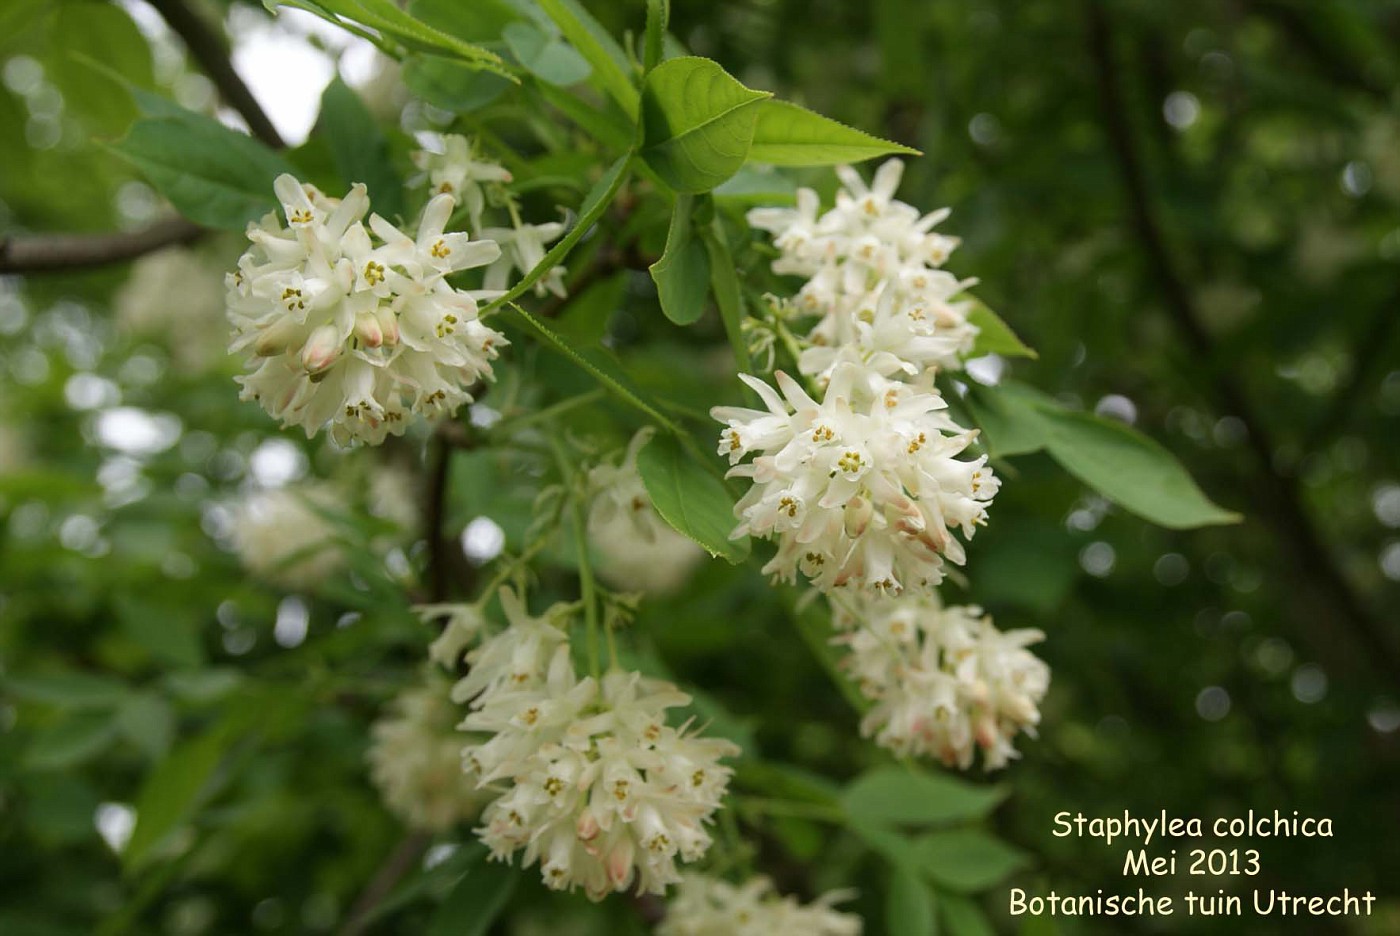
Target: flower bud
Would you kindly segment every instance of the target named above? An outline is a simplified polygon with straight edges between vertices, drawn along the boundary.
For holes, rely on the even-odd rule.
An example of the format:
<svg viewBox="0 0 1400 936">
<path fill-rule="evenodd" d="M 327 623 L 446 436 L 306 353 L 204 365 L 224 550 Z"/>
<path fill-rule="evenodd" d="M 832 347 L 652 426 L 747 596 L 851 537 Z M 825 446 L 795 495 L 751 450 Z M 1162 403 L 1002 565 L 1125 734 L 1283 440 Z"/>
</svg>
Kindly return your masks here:
<svg viewBox="0 0 1400 936">
<path fill-rule="evenodd" d="M 326 324 L 313 330 L 302 350 L 301 363 L 308 372 L 317 373 L 331 366 L 339 357 L 342 351 L 342 343 L 338 329 L 334 325 Z"/>
<path fill-rule="evenodd" d="M 253 346 L 255 354 L 262 357 L 271 357 L 285 352 L 296 343 L 302 333 L 302 327 L 289 317 L 278 319 L 261 331 Z"/>
<path fill-rule="evenodd" d="M 382 336 L 382 344 L 391 347 L 396 346 L 400 340 L 400 332 L 397 315 L 393 309 L 388 306 L 383 305 L 376 308 L 373 313 L 379 325 Z"/>
<path fill-rule="evenodd" d="M 368 348 L 377 348 L 384 343 L 384 332 L 376 315 L 370 311 L 362 311 L 357 314 L 353 331 L 356 337 Z"/>
</svg>

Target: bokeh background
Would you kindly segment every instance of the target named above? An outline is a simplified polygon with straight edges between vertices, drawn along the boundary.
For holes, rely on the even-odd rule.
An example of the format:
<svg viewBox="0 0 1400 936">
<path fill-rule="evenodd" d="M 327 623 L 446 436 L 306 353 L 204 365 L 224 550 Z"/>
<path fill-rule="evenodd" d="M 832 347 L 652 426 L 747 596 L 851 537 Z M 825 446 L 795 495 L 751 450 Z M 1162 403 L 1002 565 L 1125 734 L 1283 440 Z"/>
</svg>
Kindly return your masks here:
<svg viewBox="0 0 1400 936">
<path fill-rule="evenodd" d="M 901 197 L 920 206 L 950 205 L 963 246 L 951 264 L 1041 355 L 1007 371 L 1065 400 L 1131 422 L 1178 454 L 1214 500 L 1246 515 L 1241 525 L 1178 534 L 1149 526 L 1091 495 L 1047 460 L 1019 458 L 971 555 L 973 594 L 1004 626 L 1038 626 L 1055 676 L 1040 736 L 999 780 L 1012 790 L 996 828 L 1035 860 L 1014 882 L 1038 892 L 1126 891 L 1120 847 L 1049 834 L 1055 812 L 1216 817 L 1279 810 L 1333 819 L 1336 838 L 1257 840 L 1264 873 L 1242 884 L 1308 894 L 1371 889 L 1384 899 L 1371 920 L 1028 923 L 1020 932 L 1400 933 L 1400 634 L 1394 610 L 1400 597 L 1400 3 L 1341 0 L 1017 0 L 762 0 L 716 3 L 676 0 L 671 24 L 678 39 L 746 81 L 925 152 L 909 164 Z M 411 663 L 412 627 L 394 590 L 413 586 L 423 535 L 410 504 L 424 483 L 409 445 L 360 460 L 278 433 L 255 407 L 237 402 L 223 345 L 220 277 L 241 247 L 214 237 L 180 250 L 83 274 L 0 278 L 0 672 L 9 681 L 0 712 L 0 932 L 172 932 L 327 932 L 401 836 L 364 776 L 365 725 Z M 196 110 L 216 107 L 213 89 L 147 5 L 10 0 L 0 17 L 0 231 L 114 230 L 155 218 L 159 199 L 101 146 L 133 118 L 124 90 L 74 57 L 84 53 Z M 638 625 L 667 669 L 707 686 L 766 755 L 842 779 L 867 758 L 845 703 L 794 641 L 775 596 L 757 576 L 708 566 L 682 594 L 644 607 Z M 226 23 L 234 62 L 293 146 L 305 138 L 335 66 L 406 135 L 439 118 L 406 100 L 392 70 L 361 45 L 288 12 L 277 24 L 256 4 L 207 3 L 200 10 Z M 312 595 L 251 581 L 231 552 L 232 516 L 240 497 L 313 477 L 332 479 L 349 513 L 345 583 Z M 241 716 L 259 731 L 237 742 L 189 845 L 151 875 L 123 875 L 117 861 L 142 779 L 192 728 Z M 528 480 L 484 453 L 460 461 L 445 529 L 476 563 L 521 540 L 534 493 Z M 840 836 L 793 819 L 756 834 L 761 864 L 786 887 L 807 894 L 866 873 Z M 642 379 L 703 358 L 655 319 L 644 273 L 621 287 L 609 327 Z M 627 908 L 590 912 L 543 898 L 510 932 L 623 932 Z M 568 379 L 522 350 L 501 394 Z M 616 32 L 641 24 L 640 3 L 588 4 Z M 1001 888 L 984 901 L 996 929 L 1012 931 Z M 408 907 L 391 931 L 418 932 L 427 912 Z M 1144 884 L 1171 894 L 1186 876 Z"/>
</svg>

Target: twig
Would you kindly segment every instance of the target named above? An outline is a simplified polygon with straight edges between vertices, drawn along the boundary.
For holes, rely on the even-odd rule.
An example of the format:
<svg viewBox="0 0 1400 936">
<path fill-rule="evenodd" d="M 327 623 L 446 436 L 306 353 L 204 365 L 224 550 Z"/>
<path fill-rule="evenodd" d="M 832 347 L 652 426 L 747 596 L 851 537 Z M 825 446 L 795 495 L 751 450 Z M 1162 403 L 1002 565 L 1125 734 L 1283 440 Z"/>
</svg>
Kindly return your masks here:
<svg viewBox="0 0 1400 936">
<path fill-rule="evenodd" d="M 170 217 L 133 231 L 111 233 L 46 235 L 0 239 L 0 274 L 47 272 L 93 267 L 132 259 L 168 246 L 192 242 L 205 234 L 202 228 L 182 218 Z"/>
<path fill-rule="evenodd" d="M 284 149 L 285 143 L 271 121 L 232 65 L 224 37 L 217 32 L 182 0 L 147 0 L 185 44 L 191 55 L 211 80 L 224 100 L 243 117 L 255 137 L 275 149 Z"/>
<path fill-rule="evenodd" d="M 425 832 L 417 831 L 411 833 L 402 839 L 357 898 L 344 924 L 338 932 L 340 936 L 357 936 L 365 930 L 375 909 L 389 894 L 405 874 L 409 872 L 430 841 L 430 836 Z"/>
<path fill-rule="evenodd" d="M 1400 680 L 1400 657 L 1381 624 L 1371 615 L 1342 573 L 1305 508 L 1295 480 L 1279 472 L 1274 465 L 1275 447 L 1268 431 L 1254 411 L 1243 390 L 1230 372 L 1215 365 L 1214 343 L 1201 318 L 1189 289 L 1177 271 L 1157 219 L 1114 60 L 1111 28 L 1101 0 L 1088 0 L 1089 45 L 1099 84 L 1104 122 L 1128 201 L 1131 223 L 1163 296 L 1171 320 L 1196 357 L 1207 365 L 1218 406 L 1241 420 L 1258 469 L 1249 487 L 1267 508 L 1264 514 L 1289 549 L 1302 577 L 1312 582 L 1324 608 L 1330 608 L 1355 634 L 1372 662 L 1393 679 Z"/>
</svg>

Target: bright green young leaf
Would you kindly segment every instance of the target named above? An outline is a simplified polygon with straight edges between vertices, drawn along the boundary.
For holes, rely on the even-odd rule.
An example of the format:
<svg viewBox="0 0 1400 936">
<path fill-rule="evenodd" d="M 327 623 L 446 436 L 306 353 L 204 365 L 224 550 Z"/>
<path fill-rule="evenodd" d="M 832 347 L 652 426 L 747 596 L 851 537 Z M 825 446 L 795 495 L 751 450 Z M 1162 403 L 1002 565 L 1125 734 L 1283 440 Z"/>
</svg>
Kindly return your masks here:
<svg viewBox="0 0 1400 936">
<path fill-rule="evenodd" d="M 939 895 L 938 904 L 942 920 L 948 936 L 995 936 L 996 931 L 979 905 L 969 898 L 958 894 L 945 893 Z"/>
<path fill-rule="evenodd" d="M 702 315 L 709 288 L 710 264 L 704 244 L 694 236 L 692 228 L 693 195 L 679 194 L 675 199 L 665 250 L 661 258 L 650 266 L 649 271 L 656 285 L 663 313 L 675 324 L 683 326 L 693 324 Z"/>
<path fill-rule="evenodd" d="M 324 90 L 316 128 L 326 139 L 338 171 L 346 185 L 361 183 L 366 185 L 374 210 L 391 221 L 404 216 L 403 183 L 390 158 L 388 142 L 372 115 L 356 93 L 336 76 Z"/>
<path fill-rule="evenodd" d="M 206 791 L 229 743 L 230 733 L 221 725 L 180 745 L 147 776 L 136 803 L 137 821 L 131 837 L 122 855 L 124 864 L 129 868 L 140 867 L 148 858 L 152 850 L 170 833 L 193 815 Z"/>
<path fill-rule="evenodd" d="M 495 73 L 473 69 L 454 60 L 435 55 L 416 54 L 405 58 L 402 73 L 404 83 L 415 95 L 436 106 L 455 112 L 466 113 L 476 110 L 497 99 L 511 86 L 511 82 Z"/>
<path fill-rule="evenodd" d="M 508 902 L 521 876 L 518 871 L 505 863 L 489 861 L 484 851 L 453 887 L 434 915 L 427 929 L 428 936 L 485 936 Z"/>
<path fill-rule="evenodd" d="M 636 115 L 638 108 L 638 93 L 629 76 L 631 66 L 626 54 L 613 38 L 582 5 L 574 0 L 536 0 L 538 4 L 560 30 L 564 36 L 592 67 L 594 81 L 630 116 Z"/>
<path fill-rule="evenodd" d="M 644 73 L 649 73 L 664 59 L 666 34 L 669 27 L 670 5 L 669 0 L 647 0 L 647 11 L 643 55 Z"/>
<path fill-rule="evenodd" d="M 974 299 L 972 308 L 968 316 L 969 323 L 977 327 L 979 331 L 969 358 L 994 353 L 1007 357 L 1025 357 L 1034 359 L 1039 356 L 1035 351 L 1021 341 L 1004 321 L 982 302 Z"/>
<path fill-rule="evenodd" d="M 94 711 L 69 714 L 57 723 L 40 730 L 24 753 L 24 765 L 31 770 L 61 770 L 73 767 L 101 753 L 116 738 L 116 727 L 111 713 Z"/>
<path fill-rule="evenodd" d="M 933 936 L 936 932 L 933 896 L 928 886 L 913 869 L 903 865 L 891 865 L 886 892 L 886 933 L 890 936 Z"/>
<path fill-rule="evenodd" d="M 920 154 L 915 149 L 870 135 L 791 103 L 777 100 L 767 100 L 757 106 L 758 117 L 747 159 L 751 162 L 785 166 L 821 166 L 851 163 L 889 154 Z"/>
<path fill-rule="evenodd" d="M 973 784 L 959 778 L 922 769 L 914 770 L 896 766 L 875 768 L 861 775 L 842 794 L 842 803 L 850 815 L 867 822 L 886 825 L 947 823 L 980 818 L 990 813 L 1005 796 L 1005 790 L 998 787 Z"/>
<path fill-rule="evenodd" d="M 640 155 L 665 183 L 679 192 L 699 193 L 708 191 L 734 175 L 743 164 L 751 146 L 759 112 L 758 104 L 772 95 L 747 88 L 709 59 L 690 56 L 668 60 L 651 71 L 645 82 L 642 99 L 643 144 Z"/>
<path fill-rule="evenodd" d="M 512 53 L 522 66 L 542 80 L 558 86 L 570 86 L 587 79 L 593 70 L 588 62 L 561 37 L 550 34 L 531 24 L 521 20 L 506 25 L 503 36 Z"/>
<path fill-rule="evenodd" d="M 662 433 L 650 440 L 638 454 L 637 467 L 658 514 L 675 529 L 693 540 L 713 556 L 737 563 L 745 559 L 750 549 L 748 539 L 732 540 L 728 537 L 735 524 L 733 500 L 722 483 L 685 451 L 674 436 Z"/>
<path fill-rule="evenodd" d="M 0 678 L 0 691 L 30 701 L 43 703 L 62 708 L 110 708 L 122 701 L 130 692 L 126 684 L 113 677 L 72 672 L 48 675 L 16 675 Z"/>
<path fill-rule="evenodd" d="M 157 190 L 188 219 L 209 227 L 240 231 L 249 223 L 277 206 L 272 183 L 278 174 L 291 171 L 291 167 L 278 155 L 251 138 L 207 118 L 200 119 L 168 117 L 141 120 L 134 124 L 128 136 L 110 148 L 140 170 Z"/>
<path fill-rule="evenodd" d="M 1047 426 L 1047 447 L 1052 457 L 1071 474 L 1127 510 L 1154 523 L 1174 530 L 1238 522 L 1241 517 L 1212 503 L 1173 455 L 1158 443 L 1123 424 L 1087 413 L 1047 407 L 1039 411 Z"/>
<path fill-rule="evenodd" d="M 983 831 L 975 829 L 954 829 L 925 834 L 914 840 L 913 847 L 920 869 L 940 886 L 961 892 L 976 892 L 992 887 L 1029 863 L 1026 855 Z"/>
</svg>

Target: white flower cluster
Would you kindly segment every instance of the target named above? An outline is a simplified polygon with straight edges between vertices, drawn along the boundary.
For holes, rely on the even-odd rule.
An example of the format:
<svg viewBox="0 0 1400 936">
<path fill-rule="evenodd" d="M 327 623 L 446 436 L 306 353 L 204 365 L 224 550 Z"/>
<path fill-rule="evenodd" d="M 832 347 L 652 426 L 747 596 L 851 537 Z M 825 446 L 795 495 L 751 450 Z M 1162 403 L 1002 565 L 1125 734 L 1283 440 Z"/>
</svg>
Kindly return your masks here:
<svg viewBox="0 0 1400 936">
<path fill-rule="evenodd" d="M 424 684 L 413 686 L 399 694 L 391 704 L 391 713 L 376 721 L 371 729 L 372 742 L 368 754 L 372 778 L 389 809 L 411 827 L 431 832 L 443 832 L 457 823 L 475 818 L 488 796 L 463 769 L 461 753 L 464 739 L 455 729 L 462 712 L 449 700 L 450 682 L 441 675 L 431 673 Z"/>
<path fill-rule="evenodd" d="M 942 607 L 935 596 L 907 596 L 900 598 L 844 597 L 834 602 L 833 621 L 840 634 L 833 641 L 850 649 L 842 664 L 866 697 L 876 702 L 861 723 L 862 734 L 901 756 L 932 756 L 967 770 L 980 747 L 985 768 L 998 770 L 1018 755 L 1011 742 L 1021 730 L 1033 735 L 1040 718 L 1038 706 L 1049 686 L 1050 668 L 1025 648 L 1045 638 L 1039 630 L 999 631 L 980 608 L 968 606 Z"/>
<path fill-rule="evenodd" d="M 227 343 L 219 326 L 224 317 L 225 299 L 222 265 L 201 251 L 182 247 L 172 247 L 149 254 L 133 262 L 129 277 L 113 296 L 113 310 L 120 328 L 134 335 L 162 340 L 171 352 L 171 360 L 180 371 L 189 374 L 202 374 L 213 362 L 224 360 Z"/>
<path fill-rule="evenodd" d="M 320 511 L 334 511 L 342 498 L 330 485 L 312 483 L 253 492 L 233 507 L 231 528 L 232 541 L 239 559 L 252 574 L 270 583 L 293 590 L 312 590 L 341 568 L 345 559 L 336 541 L 333 526 Z"/>
<path fill-rule="evenodd" d="M 498 188 L 495 194 L 510 207 L 511 227 L 483 227 L 483 212 L 489 201 L 487 187 L 511 182 L 512 176 L 504 167 L 480 156 L 470 140 L 460 135 L 450 134 L 441 136 L 442 153 L 420 150 L 414 157 L 432 191 L 460 196 L 467 208 L 471 232 L 479 238 L 496 242 L 501 248 L 501 254 L 485 271 L 484 285 L 487 290 L 505 290 L 514 271 L 527 272 L 539 264 L 546 253 L 545 246 L 560 236 L 566 228 L 562 222 L 530 224 L 521 221 L 507 192 Z M 565 266 L 554 266 L 535 286 L 536 295 L 551 293 L 562 298 L 566 295 L 564 284 Z"/>
<path fill-rule="evenodd" d="M 719 761 L 739 752 L 729 741 L 697 737 L 688 723 L 678 728 L 666 724 L 666 710 L 689 704 L 690 698 L 671 684 L 642 677 L 640 673 L 611 670 L 600 679 L 578 677 L 571 660 L 568 635 L 557 625 L 574 612 L 571 606 L 556 606 L 541 617 L 530 616 L 513 593 L 503 589 L 500 597 L 510 625 L 466 654 L 471 671 L 453 690 L 453 701 L 470 701 L 471 712 L 460 727 L 487 737 L 463 751 L 466 764 L 481 786 L 504 791 L 485 808 L 478 834 L 496 859 L 507 860 L 523 849 L 523 866 L 539 863 L 544 884 L 556 890 L 582 887 L 592 900 L 635 885 L 639 893 L 659 893 L 680 879 L 675 862 L 698 860 L 712 844 L 706 826 L 724 795 L 732 770 Z M 480 617 L 466 610 L 448 623 L 454 636 L 436 651 L 439 657 L 480 631 Z"/>
<path fill-rule="evenodd" d="M 656 929 L 657 936 L 812 936 L 860 936 L 863 924 L 858 916 L 833 910 L 834 904 L 851 896 L 849 892 L 838 892 L 825 895 L 809 905 L 802 905 L 794 897 L 778 895 L 768 877 L 755 877 L 738 886 L 717 878 L 694 874 L 685 874 L 675 895 L 668 903 L 666 916 Z"/>
<path fill-rule="evenodd" d="M 869 187 L 850 166 L 836 170 L 844 187 L 837 195 L 835 207 L 823 214 L 815 191 L 799 189 L 796 208 L 758 208 L 748 212 L 749 225 L 772 233 L 782 256 L 772 265 L 775 272 L 808 278 L 796 296 L 793 312 L 820 316 L 817 324 L 806 337 L 807 348 L 799 361 L 800 371 L 823 382 L 839 359 L 854 351 L 864 363 L 886 377 L 900 372 L 914 377 L 930 367 L 958 368 L 961 357 L 971 350 L 978 329 L 967 320 L 974 303 L 957 297 L 976 281 L 961 281 L 941 268 L 959 240 L 932 231 L 949 213 L 946 209 L 925 214 L 893 197 L 903 173 L 903 163 L 892 159 L 880 167 Z"/>
<path fill-rule="evenodd" d="M 714 407 L 711 415 L 728 426 L 720 435 L 719 453 L 731 461 L 730 476 L 752 478 L 753 485 L 735 507 L 741 522 L 732 535 L 777 538 L 779 551 L 763 570 L 781 581 L 793 581 L 799 571 L 822 591 L 845 587 L 891 594 L 927 590 L 942 581 L 944 557 L 961 565 L 966 553 L 951 531 L 956 528 L 969 538 L 986 518 L 986 508 L 1000 486 L 983 456 L 970 461 L 957 459 L 976 435 L 959 427 L 943 412 L 947 405 L 928 380 L 895 382 L 848 360 L 835 368 L 820 403 L 781 370 L 775 376 L 782 395 L 761 381 L 745 375 L 742 379 L 762 398 L 767 411 L 735 407 Z M 750 453 L 757 453 L 751 462 L 740 464 Z"/>
<path fill-rule="evenodd" d="M 447 414 L 471 399 L 468 389 L 476 380 L 492 377 L 490 362 L 506 339 L 479 321 L 478 302 L 492 293 L 456 289 L 447 282 L 447 274 L 495 262 L 502 254 L 498 244 L 444 231 L 456 202 L 451 194 L 438 194 L 425 207 L 414 238 L 376 214 L 362 222 L 370 204 L 364 185 L 355 185 L 344 199 L 335 200 L 285 174 L 274 182 L 288 226 L 272 212 L 247 230 L 252 243 L 226 281 L 228 311 L 235 330 L 231 351 L 246 351 L 252 372 L 240 378 L 244 399 L 254 399 L 285 425 L 301 425 L 309 437 L 328 426 L 336 443 L 381 443 L 387 434 L 402 434 L 413 417 Z"/>
<path fill-rule="evenodd" d="M 590 542 L 599 555 L 598 575 L 614 587 L 634 591 L 662 594 L 674 591 L 684 583 L 704 554 L 698 545 L 672 528 L 657 513 L 636 466 L 637 454 L 652 436 L 651 430 L 645 429 L 634 435 L 620 464 L 599 464 L 590 470 L 588 476 L 590 503 L 587 526 Z"/>
</svg>

